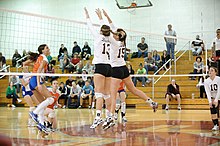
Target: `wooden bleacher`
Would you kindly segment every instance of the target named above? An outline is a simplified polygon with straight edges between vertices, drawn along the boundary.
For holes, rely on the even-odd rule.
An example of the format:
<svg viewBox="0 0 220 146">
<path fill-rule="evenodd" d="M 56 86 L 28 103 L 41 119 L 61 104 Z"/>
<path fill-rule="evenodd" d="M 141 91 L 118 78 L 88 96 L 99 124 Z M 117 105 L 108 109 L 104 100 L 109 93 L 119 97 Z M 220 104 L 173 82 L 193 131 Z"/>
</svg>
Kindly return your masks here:
<svg viewBox="0 0 220 146">
<path fill-rule="evenodd" d="M 199 99 L 199 89 L 196 88 L 197 80 L 191 80 L 187 77 L 175 77 L 175 79 L 177 83 L 180 87 L 180 91 L 182 96 L 182 109 L 207 109 L 209 108 L 207 99 Z M 162 77 L 155 85 L 155 91 L 154 93 L 155 97 L 155 101 L 157 101 L 160 105 L 159 109 L 160 107 L 161 109 L 161 105 L 166 103 L 164 97 L 166 92 L 167 86 L 170 82 L 169 78 L 165 77 Z M 193 71 L 193 64 L 195 60 L 196 57 L 192 57 L 192 59 L 190 62 L 189 59 L 188 53 L 185 53 L 180 59 L 177 63 L 177 74 L 187 74 Z M 135 107 L 139 109 L 142 109 L 149 108 L 145 102 L 136 96 L 127 91 L 127 95 L 128 95 L 126 102 L 127 102 L 127 106 L 131 107 Z M 6 77 L 0 80 L 0 103 L 4 105 L 12 100 L 7 99 L 5 96 L 6 88 L 8 85 L 8 77 Z M 141 83 L 137 84 L 138 89 L 139 89 L 145 92 L 148 96 L 152 97 L 152 83 L 151 83 L 145 87 L 141 87 Z M 140 62 L 144 62 L 144 58 L 135 58 L 128 61 L 132 64 L 134 70 L 136 71 Z M 177 105 L 176 101 L 173 101 L 169 104 L 171 104 L 171 109 L 177 107 Z M 61 73 L 61 69 L 59 69 L 58 62 L 55 68 L 55 72 L 57 73 Z M 69 78 L 67 77 L 61 77 L 63 78 L 59 78 L 59 82 L 63 81 L 64 82 Z M 11 72 L 16 72 L 16 68 L 11 67 Z M 7 60 L 7 64 L 11 65 L 11 60 Z M 196 99 L 192 99 L 192 93 L 194 93 Z M 22 101 L 21 105 L 26 105 L 24 101 Z M 174 70 L 172 68 L 172 74 L 174 74 Z M 150 70 L 149 74 L 153 74 L 152 70 L 151 72 Z M 158 74 L 161 74 L 165 71 L 162 71 Z M 205 58 L 203 54 L 202 56 L 200 57 Z M 85 65 L 86 61 L 84 61 Z"/>
</svg>

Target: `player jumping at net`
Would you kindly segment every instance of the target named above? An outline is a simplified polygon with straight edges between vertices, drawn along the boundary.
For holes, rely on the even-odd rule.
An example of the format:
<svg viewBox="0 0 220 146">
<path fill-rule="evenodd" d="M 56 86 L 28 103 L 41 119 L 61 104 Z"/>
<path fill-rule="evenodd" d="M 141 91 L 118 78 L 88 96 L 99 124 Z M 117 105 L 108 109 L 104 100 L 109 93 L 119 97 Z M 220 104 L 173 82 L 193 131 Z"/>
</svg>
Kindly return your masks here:
<svg viewBox="0 0 220 146">
<path fill-rule="evenodd" d="M 111 43 L 110 55 L 111 57 L 112 75 L 110 92 L 112 104 L 111 102 L 111 108 L 110 115 L 105 121 L 103 125 L 103 129 L 107 129 L 115 125 L 113 117 L 115 111 L 116 103 L 117 91 L 122 80 L 125 84 L 127 89 L 135 95 L 136 95 L 141 98 L 145 101 L 150 104 L 150 105 L 155 112 L 159 105 L 150 98 L 142 91 L 136 88 L 133 83 L 129 74 L 128 68 L 126 67 L 126 63 L 124 59 L 124 55 L 126 47 L 126 39 L 127 35 L 125 31 L 123 29 L 115 28 L 110 18 L 107 13 L 103 10 L 104 15 L 106 16 L 110 25 L 112 31 L 110 32 L 114 35 L 110 35 L 109 40 Z M 97 14 L 100 20 L 102 19 L 102 14 L 100 10 L 98 8 Z"/>
<path fill-rule="evenodd" d="M 33 93 L 30 88 L 29 85 L 29 81 L 31 77 L 31 75 L 23 75 L 19 76 L 19 77 L 22 84 L 22 95 L 24 98 L 29 107 L 29 110 L 30 112 L 34 110 L 35 109 L 34 102 L 37 106 L 40 103 L 33 94 Z M 28 70 L 28 66 L 23 66 L 22 69 L 23 73 L 29 73 Z M 28 120 L 28 126 L 33 126 L 35 125 L 30 117 Z"/>
<path fill-rule="evenodd" d="M 121 107 L 121 113 L 122 123 L 126 123 L 127 121 L 126 116 L 125 118 L 126 110 L 126 102 L 125 100 L 126 98 L 125 85 L 123 81 L 120 83 L 120 86 L 118 90 L 116 101 L 116 106 L 115 110 L 114 119 L 117 120 L 118 118 L 118 114 Z"/>
<path fill-rule="evenodd" d="M 92 62 L 95 66 L 94 79 L 95 92 L 96 102 L 96 116 L 93 123 L 90 128 L 95 128 L 100 124 L 103 122 L 101 117 L 103 103 L 103 99 L 105 100 L 106 108 L 106 116 L 110 115 L 109 114 L 108 110 L 109 111 L 111 107 L 110 95 L 111 75 L 110 54 L 110 43 L 108 37 L 109 39 L 110 33 L 110 27 L 106 25 L 102 25 L 99 34 L 92 25 L 89 15 L 89 14 L 86 8 L 84 8 L 88 27 L 92 34 L 94 38 L 94 57 Z"/>
<path fill-rule="evenodd" d="M 205 89 L 207 96 L 210 108 L 211 116 L 213 123 L 214 127 L 211 129 L 214 131 L 218 131 L 219 129 L 219 120 L 218 122 L 219 114 L 219 105 L 220 89 L 220 77 L 216 76 L 217 72 L 217 68 L 213 67 L 210 67 L 209 71 L 209 75 L 210 77 L 206 79 L 204 83 Z"/>
<path fill-rule="evenodd" d="M 54 102 L 54 98 L 53 97 L 48 90 L 44 84 L 44 77 L 42 76 L 32 76 L 29 83 L 30 88 L 35 96 L 40 100 L 46 98 L 44 101 L 39 104 L 35 110 L 29 113 L 30 117 L 39 125 L 37 125 L 38 129 L 46 133 L 48 133 L 48 129 L 47 128 L 44 124 L 44 112 L 46 107 Z M 39 54 L 37 53 L 32 53 L 28 54 L 30 55 L 29 59 L 25 62 L 24 61 L 24 66 L 29 63 L 34 62 L 33 71 L 33 73 L 45 73 L 47 69 L 48 61 L 46 55 L 47 57 L 50 53 L 50 50 L 48 46 L 45 44 L 43 44 L 39 46 L 38 49 Z"/>
</svg>

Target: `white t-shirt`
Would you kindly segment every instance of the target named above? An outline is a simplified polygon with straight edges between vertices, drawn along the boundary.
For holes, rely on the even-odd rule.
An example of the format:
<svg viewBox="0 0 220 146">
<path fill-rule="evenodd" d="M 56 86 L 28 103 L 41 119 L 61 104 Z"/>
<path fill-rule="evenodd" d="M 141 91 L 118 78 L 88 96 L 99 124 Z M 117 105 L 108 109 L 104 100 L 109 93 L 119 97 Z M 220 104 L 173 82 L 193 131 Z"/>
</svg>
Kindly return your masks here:
<svg viewBox="0 0 220 146">
<path fill-rule="evenodd" d="M 215 50 L 220 50 L 220 38 L 219 40 L 216 36 L 215 40 L 214 38 L 211 44 L 211 49 L 213 46 L 213 42 L 215 42 Z"/>
<path fill-rule="evenodd" d="M 76 85 L 76 88 L 71 87 L 71 92 L 69 93 L 77 94 L 75 93 L 80 93 L 82 89 L 81 88 L 79 85 Z"/>
<path fill-rule="evenodd" d="M 166 32 L 165 30 L 165 35 L 168 36 L 170 36 L 175 37 L 176 35 L 176 34 L 175 30 L 170 30 L 172 31 L 167 30 Z M 166 37 L 167 42 L 174 43 L 175 43 L 175 39 Z"/>
<path fill-rule="evenodd" d="M 211 98 L 215 98 L 213 99 L 218 100 L 220 95 L 220 77 L 216 76 L 213 81 L 212 79 L 211 81 L 210 77 L 205 80 L 204 83 L 205 89 L 209 103 L 213 102 L 211 100 Z"/>
<path fill-rule="evenodd" d="M 104 36 L 97 32 L 93 26 L 90 20 L 91 19 L 87 19 L 87 23 L 88 27 L 90 30 L 94 38 L 94 57 L 92 63 L 93 64 L 110 64 L 110 44 L 109 37 Z"/>
</svg>

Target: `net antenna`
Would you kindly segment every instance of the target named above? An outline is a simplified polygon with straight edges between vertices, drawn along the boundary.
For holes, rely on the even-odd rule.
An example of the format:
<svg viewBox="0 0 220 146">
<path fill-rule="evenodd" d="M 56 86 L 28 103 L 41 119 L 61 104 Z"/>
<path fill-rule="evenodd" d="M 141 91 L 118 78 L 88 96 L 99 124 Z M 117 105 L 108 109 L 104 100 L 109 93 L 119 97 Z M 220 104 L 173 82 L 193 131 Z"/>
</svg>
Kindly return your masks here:
<svg viewBox="0 0 220 146">
<path fill-rule="evenodd" d="M 116 1 L 116 5 L 117 5 L 119 9 L 132 9 L 141 8 L 148 7 L 152 7 L 153 5 L 150 0 L 127 0 L 127 2 L 124 1 L 126 0 L 114 0 Z"/>
</svg>

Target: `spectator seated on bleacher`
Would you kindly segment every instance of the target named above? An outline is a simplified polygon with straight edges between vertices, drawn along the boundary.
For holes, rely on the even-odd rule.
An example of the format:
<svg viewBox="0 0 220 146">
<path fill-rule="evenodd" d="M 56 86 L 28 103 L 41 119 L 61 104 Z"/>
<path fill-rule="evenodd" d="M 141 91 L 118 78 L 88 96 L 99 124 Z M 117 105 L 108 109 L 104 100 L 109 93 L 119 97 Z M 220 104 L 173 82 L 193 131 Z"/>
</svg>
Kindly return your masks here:
<svg viewBox="0 0 220 146">
<path fill-rule="evenodd" d="M 201 40 L 199 35 L 196 35 L 196 40 L 192 41 L 191 45 L 192 51 L 193 56 L 197 56 L 201 55 L 202 51 L 203 49 L 204 51 L 204 45 L 203 40 Z"/>
<path fill-rule="evenodd" d="M 63 108 L 66 108 L 67 104 L 68 96 L 69 96 L 68 92 L 68 88 L 65 86 L 63 82 L 61 82 L 60 85 L 59 90 L 61 93 L 60 98 L 59 96 L 58 104 L 60 99 L 64 99 L 64 103 Z"/>
<path fill-rule="evenodd" d="M 144 68 L 146 69 L 146 74 L 148 74 L 148 71 L 154 71 L 154 73 L 158 70 L 158 66 L 156 66 L 156 63 L 153 57 L 152 58 L 152 54 L 150 51 L 148 54 L 148 57 L 144 58 L 144 62 L 145 62 Z"/>
<path fill-rule="evenodd" d="M 204 63 L 203 64 L 202 59 L 199 55 L 197 58 L 196 56 L 196 61 L 194 63 L 193 68 L 194 66 L 193 74 L 202 74 L 203 73 Z M 193 80 L 194 80 L 197 78 L 195 77 L 190 78 Z"/>
<path fill-rule="evenodd" d="M 78 57 L 78 53 L 75 53 L 72 59 L 71 59 L 69 71 L 70 71 L 70 73 L 76 72 L 77 66 L 78 66 L 80 62 L 80 58 Z"/>
<path fill-rule="evenodd" d="M 70 66 L 70 61 L 67 55 L 64 55 L 64 58 L 61 60 L 60 61 L 61 66 L 62 70 L 62 73 L 64 73 L 64 70 L 67 69 L 69 70 Z"/>
<path fill-rule="evenodd" d="M 145 58 L 146 57 L 148 56 L 148 46 L 145 42 L 145 38 L 143 36 L 141 39 L 141 44 L 140 42 L 137 46 L 138 50 L 138 57 L 139 59 L 142 55 L 143 53 Z"/>
<path fill-rule="evenodd" d="M 162 56 L 161 55 L 162 62 L 162 66 L 170 59 L 170 55 L 166 53 L 168 52 L 165 50 L 164 49 Z M 170 63 L 167 63 L 165 67 L 164 66 L 164 70 L 168 69 L 170 65 Z"/>
<path fill-rule="evenodd" d="M 91 56 L 91 48 L 88 46 L 88 42 L 85 42 L 84 47 L 82 49 L 81 58 L 84 60 L 89 60 L 89 59 Z"/>
<path fill-rule="evenodd" d="M 4 69 L 6 67 L 6 60 L 5 57 L 2 55 L 2 52 L 0 52 L 0 69 L 2 72 L 7 72 L 7 69 Z M 4 69 L 4 70 L 3 69 Z"/>
<path fill-rule="evenodd" d="M 20 59 L 21 59 L 21 55 L 19 54 L 17 49 L 16 49 L 14 54 L 12 58 L 12 66 L 15 67 L 16 65 L 16 61 Z"/>
<path fill-rule="evenodd" d="M 76 83 L 74 80 L 72 83 L 72 86 L 70 90 L 70 94 L 69 98 L 71 98 L 67 101 L 69 101 L 68 106 L 71 102 L 72 104 L 72 99 L 76 99 L 77 101 L 77 108 L 80 104 L 80 100 L 81 92 L 82 88 L 77 84 Z"/>
<path fill-rule="evenodd" d="M 84 70 L 89 74 L 94 74 L 94 66 L 91 65 L 90 60 L 88 60 L 86 64 L 83 68 L 83 70 Z"/>
<path fill-rule="evenodd" d="M 89 99 L 89 104 L 88 108 L 91 109 L 89 108 L 94 108 L 95 104 L 94 89 L 90 84 L 89 81 L 86 81 L 85 84 L 82 89 L 82 93 L 80 99 L 80 104 L 79 108 L 82 108 L 83 102 L 85 99 Z"/>
<path fill-rule="evenodd" d="M 16 106 L 15 107 L 17 100 L 19 104 L 22 100 L 21 101 L 16 93 L 16 90 L 13 84 L 13 82 L 10 82 L 8 87 L 7 88 L 6 93 L 6 97 L 9 99 L 13 98 L 12 99 L 12 107 L 15 108 Z"/>
<path fill-rule="evenodd" d="M 11 75 L 10 82 L 14 83 L 13 84 L 13 86 L 15 86 L 17 94 L 18 93 L 20 93 L 21 86 L 21 82 L 20 81 L 19 76 L 17 76 L 13 75 L 12 77 Z"/>
<path fill-rule="evenodd" d="M 162 66 L 162 62 L 160 58 L 160 56 L 157 51 L 158 50 L 154 50 L 153 53 L 153 57 L 155 61 L 155 63 L 158 68 Z"/>
<path fill-rule="evenodd" d="M 80 45 L 79 47 L 76 41 L 75 40 L 74 45 L 72 49 L 72 58 L 76 52 L 77 54 L 78 52 L 79 57 L 81 54 L 81 50 Z"/>
<path fill-rule="evenodd" d="M 73 80 L 72 76 L 69 76 L 67 80 L 66 79 L 66 84 L 65 85 L 70 89 L 72 86 L 72 82 L 76 80 Z"/>
<path fill-rule="evenodd" d="M 46 73 L 50 74 L 54 74 L 55 72 L 55 70 L 53 64 L 49 63 L 47 69 Z M 48 81 L 48 79 L 51 79 L 51 81 L 58 78 L 57 76 L 46 76 L 45 80 Z"/>
<path fill-rule="evenodd" d="M 76 73 L 77 74 L 81 74 L 84 66 L 83 67 L 83 63 L 84 62 L 80 61 L 78 66 L 77 66 L 75 74 Z"/>
<path fill-rule="evenodd" d="M 171 85 L 170 83 L 167 87 L 167 93 L 165 94 L 166 102 L 166 108 L 164 109 L 168 110 L 169 108 L 169 103 L 172 99 L 176 99 L 178 103 L 178 110 L 181 110 L 181 104 L 180 106 L 181 102 L 181 96 L 180 92 L 179 85 L 177 85 L 175 80 L 173 79 L 172 78 Z"/>
<path fill-rule="evenodd" d="M 207 97 L 204 86 L 204 80 L 205 80 L 203 76 L 201 78 L 200 76 L 199 83 L 195 86 L 200 89 L 200 98 L 203 98 L 204 93 L 205 94 L 205 98 L 207 98 Z M 206 78 L 207 78 L 207 77 L 206 76 Z"/>
<path fill-rule="evenodd" d="M 59 62 L 61 58 L 59 57 L 64 56 L 64 52 L 67 52 L 66 55 L 67 53 L 68 55 L 68 51 L 66 47 L 64 47 L 64 44 L 61 44 L 61 48 L 59 50 L 58 60 Z"/>
<path fill-rule="evenodd" d="M 142 82 L 142 87 L 146 86 L 145 85 L 145 83 L 149 83 L 151 82 L 147 79 L 149 78 L 143 77 L 134 77 L 134 86 L 136 86 L 137 82 L 138 81 Z M 137 71 L 137 74 L 140 75 L 146 75 L 146 70 L 143 66 L 142 63 L 140 63 L 139 68 Z"/>
</svg>

